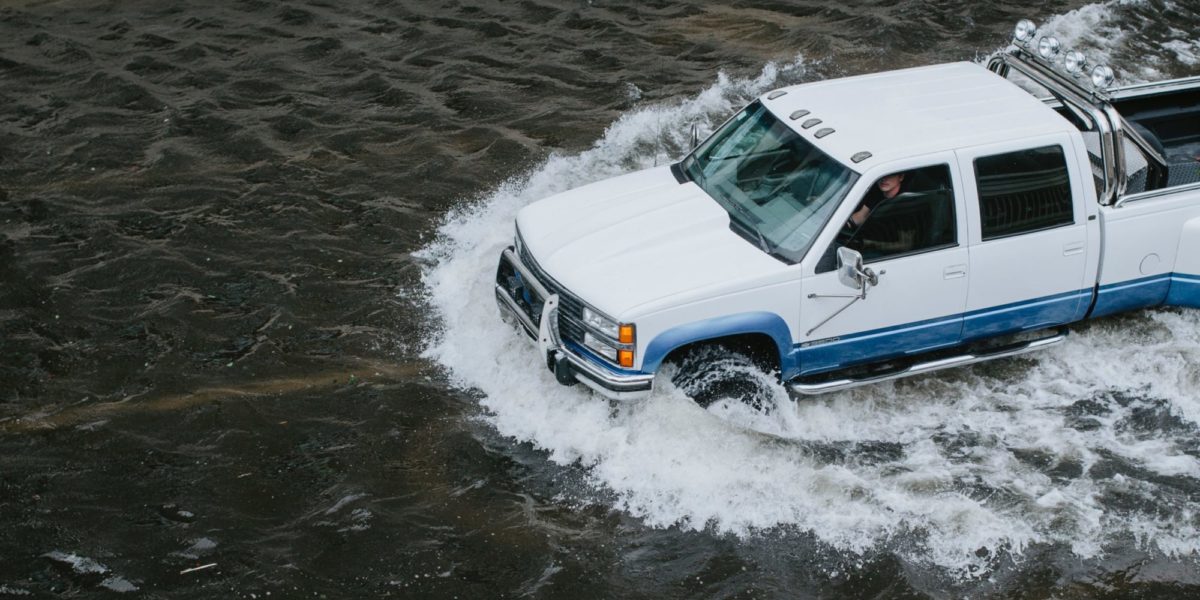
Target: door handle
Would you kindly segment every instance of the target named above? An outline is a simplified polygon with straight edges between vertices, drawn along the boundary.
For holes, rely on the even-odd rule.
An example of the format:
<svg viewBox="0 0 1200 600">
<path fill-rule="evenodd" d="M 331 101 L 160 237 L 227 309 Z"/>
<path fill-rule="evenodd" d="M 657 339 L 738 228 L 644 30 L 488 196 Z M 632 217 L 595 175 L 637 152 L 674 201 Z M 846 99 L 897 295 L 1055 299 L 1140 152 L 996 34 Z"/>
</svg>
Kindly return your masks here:
<svg viewBox="0 0 1200 600">
<path fill-rule="evenodd" d="M 1065 245 L 1063 249 L 1063 256 L 1069 256 L 1077 255 L 1083 253 L 1086 246 L 1084 242 L 1073 242 Z"/>
<path fill-rule="evenodd" d="M 946 267 L 943 272 L 944 279 L 953 279 L 965 277 L 967 273 L 966 265 L 951 265 L 953 266 Z"/>
</svg>

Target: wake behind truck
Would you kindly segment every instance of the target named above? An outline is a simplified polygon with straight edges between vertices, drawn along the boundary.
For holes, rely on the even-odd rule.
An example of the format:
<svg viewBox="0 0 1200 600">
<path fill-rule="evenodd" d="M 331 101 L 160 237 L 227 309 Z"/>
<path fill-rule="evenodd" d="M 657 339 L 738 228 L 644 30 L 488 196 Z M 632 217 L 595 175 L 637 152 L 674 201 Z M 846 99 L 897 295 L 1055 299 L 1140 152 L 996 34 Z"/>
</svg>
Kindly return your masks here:
<svg viewBox="0 0 1200 600">
<path fill-rule="evenodd" d="M 1200 306 L 1200 77 L 1114 88 L 1111 68 L 1096 66 L 1023 20 L 1011 46 L 983 65 L 955 63 L 816 82 L 769 91 L 736 114 L 678 163 L 594 183 L 530 204 L 517 215 L 515 242 L 501 254 L 494 287 L 502 315 L 536 341 L 542 363 L 564 384 L 583 383 L 611 399 L 644 397 L 665 363 L 700 396 L 705 386 L 723 379 L 721 363 L 738 356 L 774 372 L 794 393 L 816 394 L 1018 354 L 1059 344 L 1075 322 L 1148 306 Z"/>
</svg>

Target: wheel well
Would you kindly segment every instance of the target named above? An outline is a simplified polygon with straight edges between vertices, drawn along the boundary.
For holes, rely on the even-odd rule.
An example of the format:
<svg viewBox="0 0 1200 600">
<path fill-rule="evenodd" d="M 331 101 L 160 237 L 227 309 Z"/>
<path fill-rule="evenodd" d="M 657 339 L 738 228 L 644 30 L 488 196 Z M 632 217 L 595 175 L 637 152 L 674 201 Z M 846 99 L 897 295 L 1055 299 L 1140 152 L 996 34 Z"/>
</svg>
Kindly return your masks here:
<svg viewBox="0 0 1200 600">
<path fill-rule="evenodd" d="M 752 360 L 763 371 L 771 373 L 779 373 L 781 369 L 779 350 L 774 340 L 769 335 L 758 333 L 748 333 L 698 341 L 683 345 L 673 350 L 664 358 L 663 363 L 676 362 L 690 352 L 702 347 L 717 346 L 727 350 L 744 354 Z"/>
</svg>

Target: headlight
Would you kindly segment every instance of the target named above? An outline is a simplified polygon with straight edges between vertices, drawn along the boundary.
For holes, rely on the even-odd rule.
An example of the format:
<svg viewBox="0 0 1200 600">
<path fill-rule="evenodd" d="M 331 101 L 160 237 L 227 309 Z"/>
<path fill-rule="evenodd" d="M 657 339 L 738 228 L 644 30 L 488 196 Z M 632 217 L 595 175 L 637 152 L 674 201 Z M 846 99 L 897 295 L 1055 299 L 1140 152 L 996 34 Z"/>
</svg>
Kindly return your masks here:
<svg viewBox="0 0 1200 600">
<path fill-rule="evenodd" d="M 611 342 L 595 336 L 589 332 L 585 332 L 584 337 L 584 345 L 601 356 L 625 368 L 632 368 L 634 363 L 634 350 L 630 349 L 614 347 Z"/>
<path fill-rule="evenodd" d="M 600 332 L 615 340 L 619 338 L 619 329 L 618 324 L 607 318 L 598 314 L 585 306 L 582 315 L 585 323 Z"/>
<path fill-rule="evenodd" d="M 589 332 L 585 332 L 584 345 L 597 353 L 623 367 L 632 368 L 634 364 L 634 359 L 636 336 L 635 326 L 631 324 L 619 324 L 601 315 L 585 306 L 582 313 L 584 323 L 604 337 L 596 336 Z"/>
<path fill-rule="evenodd" d="M 614 347 L 607 342 L 589 333 L 584 333 L 584 345 L 601 356 L 615 363 L 618 361 L 618 349 Z"/>
</svg>

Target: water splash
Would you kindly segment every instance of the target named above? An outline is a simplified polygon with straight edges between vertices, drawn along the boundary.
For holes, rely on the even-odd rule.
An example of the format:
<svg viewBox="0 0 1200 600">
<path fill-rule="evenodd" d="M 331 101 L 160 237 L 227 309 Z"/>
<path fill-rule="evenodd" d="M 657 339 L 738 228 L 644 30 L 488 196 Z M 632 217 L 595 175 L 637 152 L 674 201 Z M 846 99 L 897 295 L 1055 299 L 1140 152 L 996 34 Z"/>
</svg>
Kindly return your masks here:
<svg viewBox="0 0 1200 600">
<path fill-rule="evenodd" d="M 620 117 L 591 149 L 576 155 L 558 155 L 446 218 L 437 240 L 422 252 L 432 265 L 423 274 L 430 304 L 438 311 L 445 327 L 424 354 L 444 365 L 456 383 L 481 391 L 487 420 L 500 434 L 541 447 L 556 465 L 581 464 L 598 498 L 614 498 L 615 506 L 657 527 L 673 526 L 750 536 L 797 529 L 842 552 L 892 551 L 915 563 L 937 566 L 959 575 L 977 575 L 1036 544 L 1062 545 L 1083 559 L 1099 557 L 1116 545 L 1131 545 L 1177 557 L 1195 556 L 1200 548 L 1195 532 L 1200 526 L 1200 403 L 1194 395 L 1200 381 L 1200 313 L 1161 311 L 1103 321 L 1082 329 L 1063 346 L 1040 355 L 795 402 L 775 384 L 772 411 L 756 411 L 733 399 L 702 409 L 664 382 L 647 401 L 615 407 L 581 387 L 562 388 L 498 317 L 491 289 L 495 257 L 511 241 L 513 216 L 528 202 L 595 180 L 664 162 L 685 147 L 691 122 L 709 129 L 751 98 L 771 88 L 812 78 L 810 65 L 799 59 L 788 65 L 768 65 L 757 77 L 741 79 L 720 75 L 711 87 L 679 103 L 643 106 Z M 1077 43 L 1092 43 L 1108 57 L 1124 52 L 1139 31 L 1106 32 L 1097 23 L 1116 23 L 1114 13 L 1135 2 L 1093 4 L 1050 20 L 1045 29 Z M 1107 41 L 1103 48 L 1091 37 L 1099 32 Z"/>
</svg>

